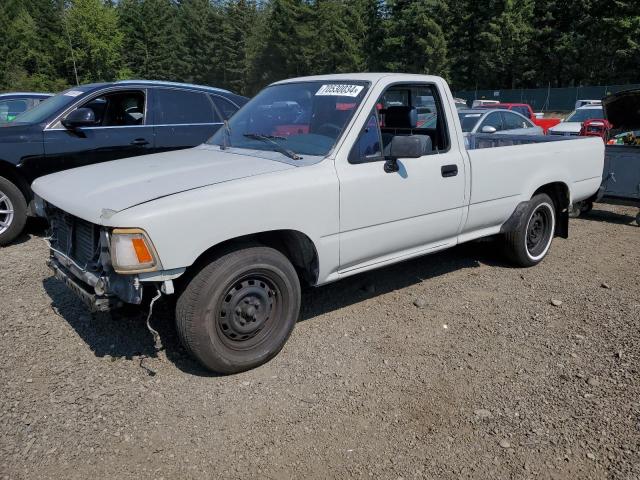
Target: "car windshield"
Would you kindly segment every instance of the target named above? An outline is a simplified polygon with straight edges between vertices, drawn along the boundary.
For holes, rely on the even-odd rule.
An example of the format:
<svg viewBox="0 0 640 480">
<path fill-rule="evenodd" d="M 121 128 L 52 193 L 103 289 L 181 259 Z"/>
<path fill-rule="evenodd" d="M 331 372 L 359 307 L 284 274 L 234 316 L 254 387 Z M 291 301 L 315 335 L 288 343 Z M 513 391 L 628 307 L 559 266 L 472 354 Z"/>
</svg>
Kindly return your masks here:
<svg viewBox="0 0 640 480">
<path fill-rule="evenodd" d="M 459 117 L 463 132 L 471 132 L 482 116 L 482 113 L 464 112 L 458 112 Z"/>
<path fill-rule="evenodd" d="M 12 123 L 15 124 L 19 123 L 24 124 L 35 124 L 47 121 L 55 113 L 64 109 L 74 101 L 76 97 L 82 94 L 83 92 L 77 89 L 69 89 L 59 94 L 44 100 L 35 107 L 17 116 Z"/>
<path fill-rule="evenodd" d="M 223 147 L 242 148 L 257 150 L 276 151 L 296 161 L 303 155 L 324 156 L 330 152 L 360 104 L 368 88 L 368 82 L 348 81 L 338 82 L 315 81 L 311 82 L 289 83 L 270 86 L 263 90 L 236 113 L 228 122 L 228 128 L 222 127 L 207 143 Z"/>
<path fill-rule="evenodd" d="M 587 120 L 594 119 L 603 119 L 603 108 L 586 108 L 584 109 L 579 109 L 575 111 L 568 117 L 567 116 L 566 122 L 583 122 Z"/>
</svg>

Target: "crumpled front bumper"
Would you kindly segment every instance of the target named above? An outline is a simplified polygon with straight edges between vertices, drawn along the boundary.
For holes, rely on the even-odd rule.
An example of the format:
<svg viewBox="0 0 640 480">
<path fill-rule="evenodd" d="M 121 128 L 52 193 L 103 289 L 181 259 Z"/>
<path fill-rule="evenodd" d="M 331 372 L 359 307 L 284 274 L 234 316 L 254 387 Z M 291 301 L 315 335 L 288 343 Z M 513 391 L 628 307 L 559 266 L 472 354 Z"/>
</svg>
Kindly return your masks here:
<svg viewBox="0 0 640 480">
<path fill-rule="evenodd" d="M 95 293 L 95 288 L 81 280 L 67 268 L 53 255 L 47 262 L 48 267 L 52 270 L 56 278 L 64 283 L 71 291 L 75 293 L 86 306 L 93 312 L 106 312 L 121 307 L 124 303 L 121 299 L 114 295 L 107 294 L 99 295 Z"/>
</svg>

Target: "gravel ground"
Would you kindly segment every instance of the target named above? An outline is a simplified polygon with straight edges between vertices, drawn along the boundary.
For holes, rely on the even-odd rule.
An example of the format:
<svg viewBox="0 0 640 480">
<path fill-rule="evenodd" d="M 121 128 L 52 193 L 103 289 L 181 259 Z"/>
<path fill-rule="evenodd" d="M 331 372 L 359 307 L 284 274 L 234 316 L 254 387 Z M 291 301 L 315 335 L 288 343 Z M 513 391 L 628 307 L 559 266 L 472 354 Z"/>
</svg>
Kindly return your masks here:
<svg viewBox="0 0 640 480">
<path fill-rule="evenodd" d="M 479 242 L 305 292 L 303 317 L 282 353 L 267 365 L 240 375 L 216 378 L 199 368 L 178 345 L 169 302 L 159 303 L 152 321 L 166 349 L 157 354 L 140 312 L 92 318 L 46 268 L 42 227 L 35 227 L 15 245 L 0 250 L 0 385 L 0 478 L 346 478 L 640 478 L 640 228 L 633 223 L 636 209 L 598 205 L 587 218 L 572 220 L 570 240 L 555 239 L 549 257 L 533 269 L 513 269 L 501 260 L 494 242 Z"/>
</svg>

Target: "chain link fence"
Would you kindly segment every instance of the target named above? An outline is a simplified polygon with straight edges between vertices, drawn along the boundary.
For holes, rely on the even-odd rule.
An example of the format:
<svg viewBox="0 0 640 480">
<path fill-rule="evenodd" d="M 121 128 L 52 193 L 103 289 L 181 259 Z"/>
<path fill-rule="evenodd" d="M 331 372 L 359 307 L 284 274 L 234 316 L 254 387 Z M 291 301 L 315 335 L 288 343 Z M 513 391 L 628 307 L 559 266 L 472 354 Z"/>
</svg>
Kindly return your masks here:
<svg viewBox="0 0 640 480">
<path fill-rule="evenodd" d="M 590 86 L 580 87 L 554 88 L 522 89 L 492 90 L 461 91 L 455 92 L 455 96 L 466 100 L 469 107 L 475 99 L 495 100 L 505 103 L 527 103 L 537 112 L 566 112 L 574 110 L 576 101 L 581 99 L 598 100 L 610 94 L 624 90 L 640 88 L 640 84 L 628 84 L 626 85 Z"/>
</svg>

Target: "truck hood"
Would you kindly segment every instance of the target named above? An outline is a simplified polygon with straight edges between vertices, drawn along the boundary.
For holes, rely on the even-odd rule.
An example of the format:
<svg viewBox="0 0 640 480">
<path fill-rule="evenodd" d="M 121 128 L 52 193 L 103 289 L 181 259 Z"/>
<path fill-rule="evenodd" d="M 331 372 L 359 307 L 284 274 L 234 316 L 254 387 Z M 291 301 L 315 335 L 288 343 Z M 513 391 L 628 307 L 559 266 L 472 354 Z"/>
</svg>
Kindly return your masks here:
<svg viewBox="0 0 640 480">
<path fill-rule="evenodd" d="M 276 152 L 260 152 L 260 156 L 252 155 L 251 151 L 230 149 L 223 151 L 216 146 L 203 145 L 198 147 L 107 162 L 60 172 L 39 178 L 33 183 L 32 188 L 38 196 L 66 212 L 91 222 L 101 224 L 118 212 L 149 201 L 190 190 L 247 177 L 289 169 L 297 167 L 265 157 Z"/>
<path fill-rule="evenodd" d="M 580 132 L 582 126 L 581 122 L 562 122 L 548 129 L 550 131 L 563 133 L 566 132 L 568 133 L 573 132 L 577 133 Z"/>
<path fill-rule="evenodd" d="M 635 89 L 619 92 L 605 97 L 602 101 L 605 118 L 613 125 L 613 129 L 623 131 L 640 130 L 640 89 Z"/>
</svg>

